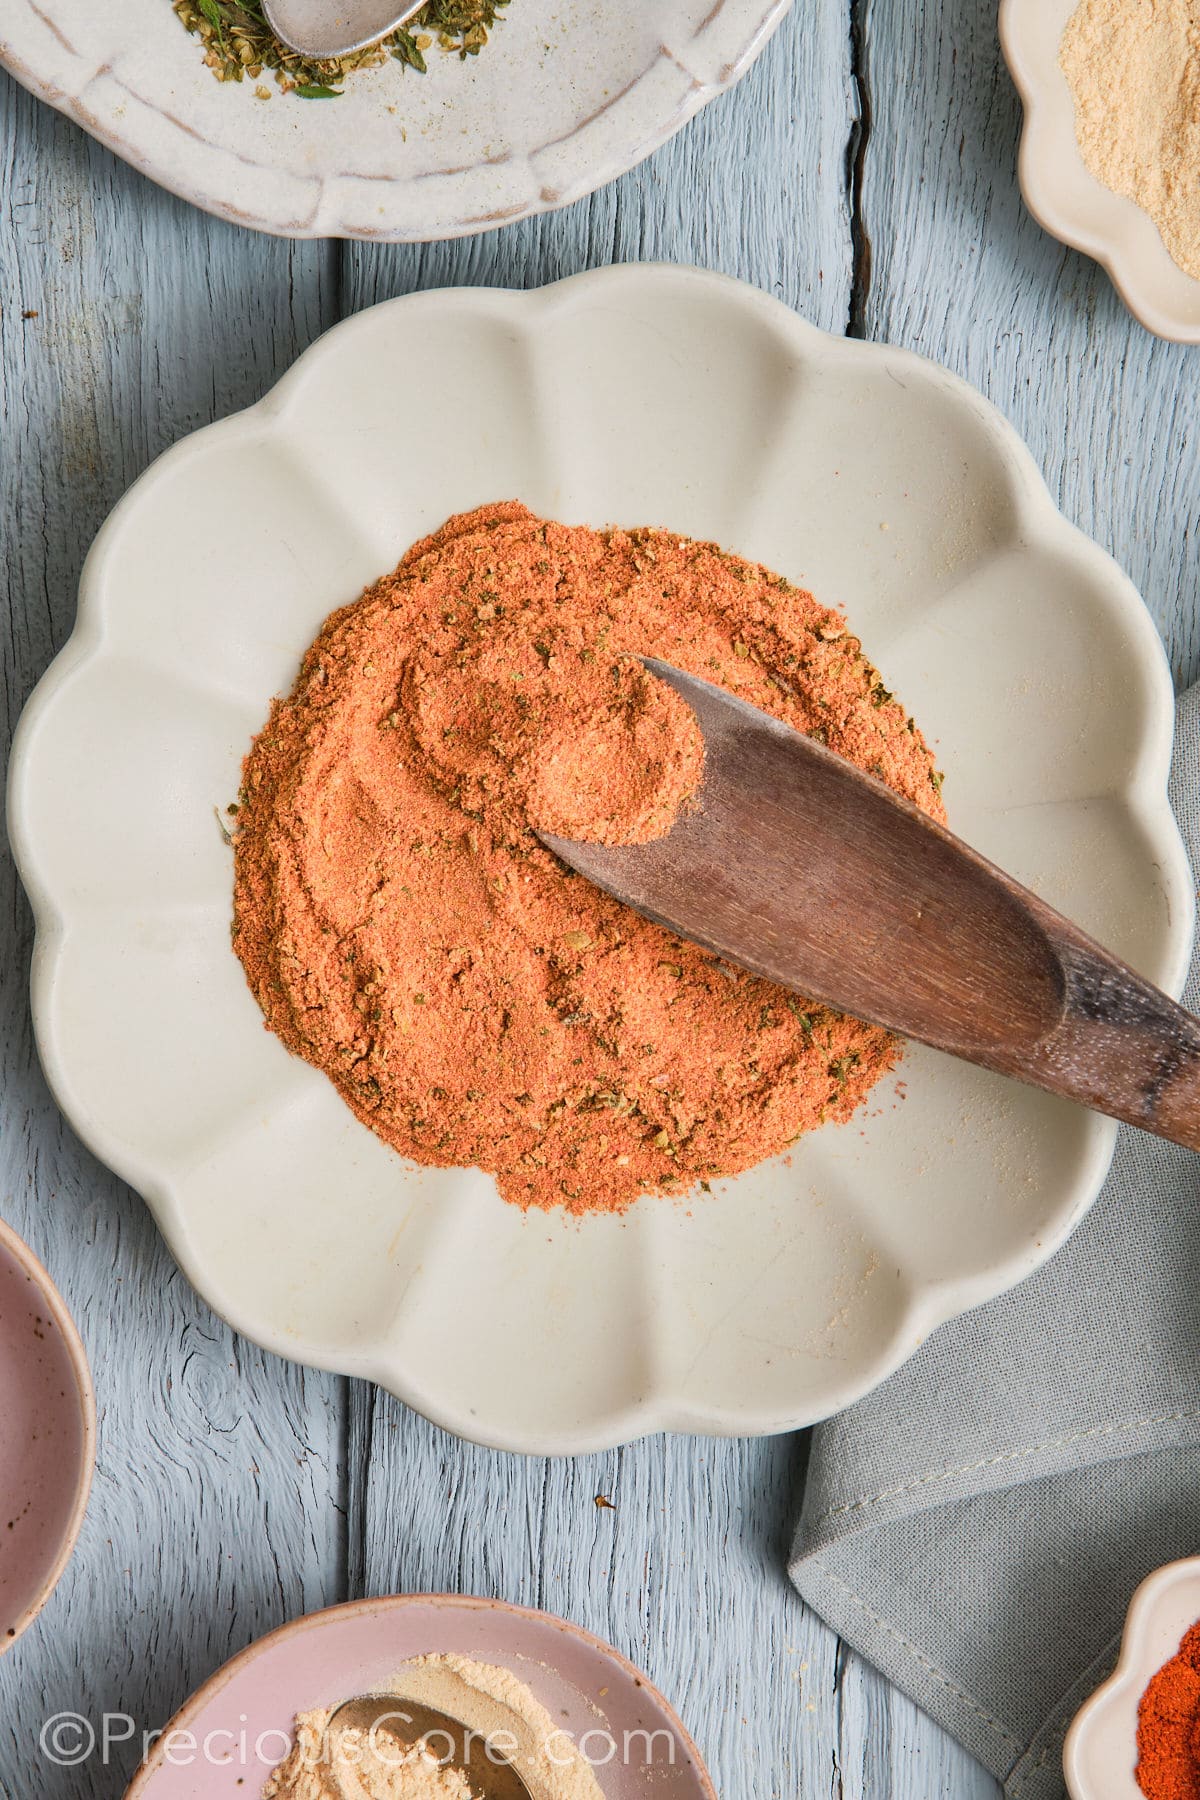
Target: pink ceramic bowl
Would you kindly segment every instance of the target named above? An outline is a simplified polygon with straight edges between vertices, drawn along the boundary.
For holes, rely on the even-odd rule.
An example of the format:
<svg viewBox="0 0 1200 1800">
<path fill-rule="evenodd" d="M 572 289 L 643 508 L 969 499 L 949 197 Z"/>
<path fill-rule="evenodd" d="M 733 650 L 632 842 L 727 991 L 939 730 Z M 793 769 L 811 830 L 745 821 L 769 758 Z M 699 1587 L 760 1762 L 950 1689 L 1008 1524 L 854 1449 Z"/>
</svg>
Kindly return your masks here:
<svg viewBox="0 0 1200 1800">
<path fill-rule="evenodd" d="M 0 1526 L 0 1655 L 11 1646 L 42 1609 L 67 1565 L 85 1514 L 94 1465 L 96 1425 L 94 1395 L 86 1354 L 77 1330 L 45 1268 L 19 1237 L 0 1221 Z"/>
<path fill-rule="evenodd" d="M 606 1800 L 716 1800 L 716 1793 L 689 1735 L 665 1699 L 629 1661 L 593 1635 L 558 1618 L 494 1601 L 445 1595 L 392 1597 L 354 1602 L 301 1618 L 257 1642 L 219 1671 L 176 1715 L 127 1790 L 127 1800 L 256 1800 L 268 1775 L 288 1751 L 295 1714 L 336 1704 L 357 1694 L 383 1691 L 400 1664 L 423 1653 L 452 1652 L 505 1667 L 523 1679 L 591 1764 Z"/>
</svg>

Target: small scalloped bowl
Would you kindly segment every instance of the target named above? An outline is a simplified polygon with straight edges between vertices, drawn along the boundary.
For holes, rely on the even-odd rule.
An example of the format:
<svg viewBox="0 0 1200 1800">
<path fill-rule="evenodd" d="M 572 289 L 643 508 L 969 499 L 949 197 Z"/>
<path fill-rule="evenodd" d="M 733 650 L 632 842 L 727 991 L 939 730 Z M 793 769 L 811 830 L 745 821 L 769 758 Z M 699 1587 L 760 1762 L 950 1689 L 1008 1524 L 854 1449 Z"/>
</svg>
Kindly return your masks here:
<svg viewBox="0 0 1200 1800">
<path fill-rule="evenodd" d="M 1143 1581 L 1131 1599 L 1117 1669 L 1077 1714 L 1064 1745 L 1064 1770 L 1071 1800 L 1145 1800 L 1135 1776 L 1138 1705 L 1151 1679 L 1175 1654 L 1185 1633 L 1200 1619 L 1200 1559 L 1185 1559 L 1157 1570 Z"/>
<path fill-rule="evenodd" d="M 1101 1187 L 1116 1136 L 1110 1121 L 915 1046 L 857 1116 L 689 1202 L 643 1201 L 625 1218 L 518 1212 L 479 1170 L 414 1168 L 358 1123 L 327 1079 L 268 1033 L 229 943 L 233 860 L 213 814 L 236 794 L 244 752 L 324 619 L 453 512 L 515 496 L 546 516 L 601 525 L 652 523 L 726 544 L 844 606 L 872 656 L 937 745 L 954 826 L 1161 985 L 1179 991 L 1194 919 L 1191 873 L 1166 797 L 1174 712 L 1170 673 L 1148 612 L 1116 565 L 1061 518 L 1013 429 L 973 389 L 913 354 L 825 336 L 763 293 L 700 271 L 640 266 L 601 270 L 535 293 L 465 290 L 416 294 L 368 310 L 327 333 L 260 405 L 188 438 L 147 471 L 101 531 L 84 570 L 77 627 L 22 716 L 10 766 L 8 825 L 38 926 L 31 987 L 39 1052 L 57 1099 L 89 1145 L 147 1198 L 185 1273 L 232 1325 L 279 1354 L 377 1381 L 448 1429 L 501 1449 L 560 1454 L 607 1447 L 657 1429 L 751 1435 L 796 1428 L 841 1409 L 891 1372 L 938 1323 L 1015 1283 L 1051 1255 Z"/>
<path fill-rule="evenodd" d="M 94 1466 L 96 1425 L 95 1402 L 86 1352 L 70 1314 L 44 1266 L 17 1234 L 0 1220 L 0 1522 L 7 1525 L 0 1540 L 0 1654 L 7 1650 L 38 1616 L 62 1576 L 77 1541 L 86 1510 Z"/>
<path fill-rule="evenodd" d="M 1200 343 L 1200 284 L 1175 264 L 1152 218 L 1139 205 L 1107 188 L 1087 169 L 1076 138 L 1074 100 L 1059 59 L 1062 36 L 1079 0 L 1001 0 L 1000 33 L 1005 57 L 1025 109 L 1019 165 L 1021 187 L 1029 210 L 1049 234 L 1092 257 L 1105 268 L 1126 306 L 1149 330 L 1166 339 L 1192 344 Z"/>
</svg>

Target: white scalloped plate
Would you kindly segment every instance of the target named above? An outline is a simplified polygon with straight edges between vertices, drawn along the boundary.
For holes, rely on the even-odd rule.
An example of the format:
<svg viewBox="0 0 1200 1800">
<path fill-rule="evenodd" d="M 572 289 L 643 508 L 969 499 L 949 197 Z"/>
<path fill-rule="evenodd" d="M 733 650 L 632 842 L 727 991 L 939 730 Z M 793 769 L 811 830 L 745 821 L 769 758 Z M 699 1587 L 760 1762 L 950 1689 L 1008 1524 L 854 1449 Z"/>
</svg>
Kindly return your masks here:
<svg viewBox="0 0 1200 1800">
<path fill-rule="evenodd" d="M 218 83 L 203 64 L 198 41 L 185 32 L 167 0 L 6 0 L 0 19 L 0 61 L 22 82 L 156 182 L 218 216 L 279 235 L 419 241 L 481 231 L 574 201 L 641 161 L 749 68 L 792 0 L 601 0 L 514 0 L 484 53 L 464 63 L 433 51 L 424 78 L 390 66 L 354 75 L 337 102 L 284 98 L 256 99 L 253 83 Z"/>
<path fill-rule="evenodd" d="M 1137 1717 L 1140 1700 L 1153 1676 L 1176 1654 L 1182 1639 L 1200 1617 L 1200 1558 L 1191 1558 L 1161 1567 L 1142 1582 L 1131 1599 L 1117 1668 L 1077 1714 L 1064 1745 L 1064 1771 L 1071 1800 L 1145 1800 L 1134 1773 L 1137 1760 Z"/>
<path fill-rule="evenodd" d="M 257 407 L 196 434 L 158 460 L 103 527 L 85 567 L 77 627 L 22 717 L 10 772 L 9 830 L 38 921 L 32 1003 L 42 1060 L 59 1102 L 88 1144 L 145 1195 L 191 1281 L 240 1330 L 286 1356 L 378 1380 L 444 1426 L 502 1448 L 562 1453 L 613 1444 L 656 1428 L 766 1434 L 837 1411 L 891 1371 L 937 1323 L 1018 1281 L 1048 1256 L 1099 1190 L 1115 1139 L 1112 1125 L 1072 1107 L 917 1049 L 861 1116 L 693 1203 L 643 1202 L 624 1220 L 520 1214 L 477 1172 L 412 1170 L 352 1117 L 325 1078 L 269 1036 L 230 948 L 231 858 L 213 814 L 236 791 L 242 755 L 323 619 L 452 512 L 511 495 L 561 520 L 659 524 L 726 543 L 846 606 L 870 653 L 937 743 L 953 824 L 1164 985 L 1181 986 L 1193 922 L 1190 873 L 1165 796 L 1173 717 L 1170 677 L 1149 615 L 1117 567 L 1059 517 L 1013 430 L 972 389 L 911 354 L 826 337 L 756 290 L 697 271 L 639 266 L 598 272 L 532 294 L 455 290 L 394 300 L 334 328 Z"/>
<path fill-rule="evenodd" d="M 1059 61 L 1060 42 L 1079 0 L 1001 0 L 1000 31 L 1005 57 L 1025 108 L 1019 167 L 1022 190 L 1030 212 L 1052 236 L 1092 257 L 1105 268 L 1126 306 L 1147 328 L 1162 337 L 1186 343 L 1200 343 L 1200 284 L 1175 264 L 1151 216 L 1132 201 L 1111 191 L 1086 167 L 1076 138 L 1074 100 Z"/>
</svg>

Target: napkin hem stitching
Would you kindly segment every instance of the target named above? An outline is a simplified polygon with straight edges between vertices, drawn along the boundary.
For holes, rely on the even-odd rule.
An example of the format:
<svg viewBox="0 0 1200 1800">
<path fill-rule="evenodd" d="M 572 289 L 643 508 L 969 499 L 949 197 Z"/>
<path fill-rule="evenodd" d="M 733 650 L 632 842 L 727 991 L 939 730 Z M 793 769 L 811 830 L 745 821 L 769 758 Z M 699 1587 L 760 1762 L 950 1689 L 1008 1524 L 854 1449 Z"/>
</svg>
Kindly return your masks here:
<svg viewBox="0 0 1200 1800">
<path fill-rule="evenodd" d="M 1019 1754 L 1023 1747 L 1020 1739 L 1007 1729 L 1000 1720 L 985 1710 L 976 1699 L 959 1686 L 930 1658 L 914 1644 L 894 1625 L 875 1610 L 846 1582 L 826 1564 L 822 1563 L 823 1576 L 842 1591 L 857 1608 L 887 1635 L 893 1639 L 936 1681 L 963 1703 L 976 1718 L 998 1737 L 1009 1750 Z"/>
<path fill-rule="evenodd" d="M 1056 1752 L 1061 1756 L 1061 1745 L 1056 1736 L 1045 1745 L 1035 1761 L 1027 1763 L 1023 1768 L 1020 1763 L 1005 1785 L 1009 1800 L 1013 1800 L 1038 1776 L 1048 1767 Z"/>
<path fill-rule="evenodd" d="M 948 1466 L 928 1472 L 908 1482 L 859 1497 L 831 1508 L 816 1518 L 814 1531 L 831 1520 L 870 1508 L 880 1503 L 954 1478 L 1023 1459 L 1050 1450 L 1065 1448 L 1072 1444 L 1200 1417 L 1200 1406 L 1162 1414 L 1104 1424 L 1003 1452 L 965 1464 Z"/>
<path fill-rule="evenodd" d="M 1100 1682 L 1112 1669 L 1117 1657 L 1123 1634 L 1118 1631 L 1099 1655 L 1092 1659 L 1047 1717 L 1024 1755 L 1014 1766 L 1005 1781 L 1006 1800 L 1013 1800 L 1057 1758 L 1062 1759 L 1064 1738 L 1071 1722 L 1086 1699 L 1095 1692 Z"/>
</svg>

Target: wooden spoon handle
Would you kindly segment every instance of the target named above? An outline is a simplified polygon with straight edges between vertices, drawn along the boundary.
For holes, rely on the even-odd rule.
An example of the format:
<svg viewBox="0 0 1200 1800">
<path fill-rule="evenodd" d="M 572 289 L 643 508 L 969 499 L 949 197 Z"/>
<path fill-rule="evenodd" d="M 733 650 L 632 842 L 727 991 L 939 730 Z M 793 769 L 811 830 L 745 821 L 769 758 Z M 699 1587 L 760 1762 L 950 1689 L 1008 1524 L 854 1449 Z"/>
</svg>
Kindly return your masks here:
<svg viewBox="0 0 1200 1800">
<path fill-rule="evenodd" d="M 1034 903 L 1060 961 L 1065 979 L 1061 1020 L 1023 1057 L 1008 1059 L 1003 1071 L 1200 1152 L 1200 1021 L 1051 911 Z"/>
<path fill-rule="evenodd" d="M 603 846 L 545 836 L 543 842 L 569 865 L 642 914 L 753 973 L 848 1014 L 1200 1150 L 1200 1019 L 1194 1018 L 1032 893 L 907 800 L 833 752 L 725 691 L 652 659 L 645 666 L 687 700 L 704 733 L 707 764 L 698 807 L 682 812 L 668 836 L 644 845 Z"/>
</svg>

